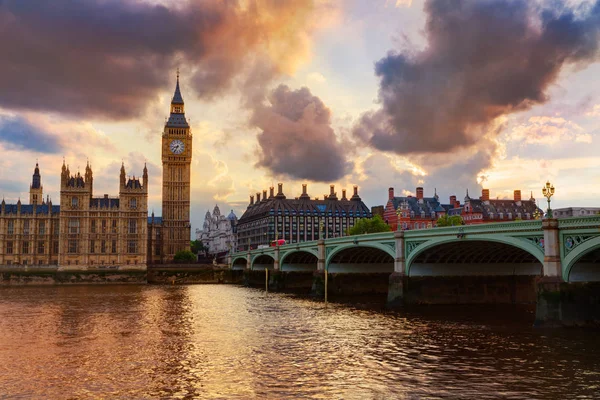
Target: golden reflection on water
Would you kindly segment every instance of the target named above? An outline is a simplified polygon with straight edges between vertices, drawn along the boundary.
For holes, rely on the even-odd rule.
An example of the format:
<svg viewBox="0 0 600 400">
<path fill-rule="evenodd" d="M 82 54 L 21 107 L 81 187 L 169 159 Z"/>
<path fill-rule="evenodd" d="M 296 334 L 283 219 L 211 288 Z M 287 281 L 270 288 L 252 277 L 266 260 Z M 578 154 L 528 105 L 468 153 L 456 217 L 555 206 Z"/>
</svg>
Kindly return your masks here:
<svg viewBox="0 0 600 400">
<path fill-rule="evenodd" d="M 483 313 L 461 307 L 435 308 L 399 313 L 389 313 L 334 304 L 325 309 L 322 303 L 232 286 L 115 286 L 17 287 L 0 289 L 0 398 L 170 398 L 275 399 L 298 398 L 331 399 L 379 399 L 445 397 L 456 398 L 571 398 L 579 395 L 592 397 L 600 393 L 600 366 L 597 332 L 572 330 L 543 331 L 530 328 L 530 314 L 517 310 L 485 309 Z"/>
</svg>

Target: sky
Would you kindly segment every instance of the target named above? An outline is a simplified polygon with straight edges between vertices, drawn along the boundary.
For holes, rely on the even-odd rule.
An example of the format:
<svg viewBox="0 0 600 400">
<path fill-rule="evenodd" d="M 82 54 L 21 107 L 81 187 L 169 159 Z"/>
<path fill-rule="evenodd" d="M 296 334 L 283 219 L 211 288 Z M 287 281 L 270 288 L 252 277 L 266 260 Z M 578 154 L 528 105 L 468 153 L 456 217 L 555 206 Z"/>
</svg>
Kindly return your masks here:
<svg viewBox="0 0 600 400">
<path fill-rule="evenodd" d="M 94 171 L 94 196 L 117 195 L 121 162 L 130 176 L 140 176 L 145 162 L 149 171 L 149 210 L 161 216 L 161 135 L 175 86 L 177 67 L 193 138 L 191 231 L 202 227 L 205 213 L 218 205 L 222 213 L 235 212 L 240 218 L 249 203 L 249 196 L 282 182 L 285 196 L 298 197 L 305 182 L 310 196 L 322 198 L 333 184 L 338 195 L 356 185 L 367 206 L 385 205 L 391 186 L 397 195 L 414 195 L 416 186 L 423 186 L 427 197 L 437 192 L 444 204 L 450 195 L 479 197 L 482 188 L 490 189 L 491 198 L 508 198 L 519 188 L 527 199 L 530 193 L 544 205 L 541 189 L 548 179 L 556 188 L 552 207 L 600 206 L 600 79 L 600 1 L 547 0 L 230 0 L 167 1 L 149 0 L 0 0 L 0 194 L 8 202 L 27 199 L 34 165 L 39 162 L 44 190 L 57 204 L 60 190 L 60 169 L 64 159 L 72 171 L 84 171 L 88 159 Z"/>
</svg>

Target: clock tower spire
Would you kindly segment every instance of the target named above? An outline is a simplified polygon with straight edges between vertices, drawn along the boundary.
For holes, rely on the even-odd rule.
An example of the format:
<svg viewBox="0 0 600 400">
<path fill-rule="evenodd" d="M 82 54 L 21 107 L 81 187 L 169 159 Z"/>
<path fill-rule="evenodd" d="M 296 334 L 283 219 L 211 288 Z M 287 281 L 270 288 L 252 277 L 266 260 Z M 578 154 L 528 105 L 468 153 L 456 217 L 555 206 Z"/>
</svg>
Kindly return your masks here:
<svg viewBox="0 0 600 400">
<path fill-rule="evenodd" d="M 165 124 L 162 136 L 162 155 L 163 175 L 162 198 L 163 230 L 163 245 L 162 252 L 164 262 L 172 261 L 175 254 L 181 250 L 189 250 L 191 237 L 190 220 L 190 193 L 192 146 L 192 136 L 190 127 L 185 115 L 184 101 L 181 94 L 178 69 L 175 91 L 171 101 L 169 118 Z"/>
</svg>

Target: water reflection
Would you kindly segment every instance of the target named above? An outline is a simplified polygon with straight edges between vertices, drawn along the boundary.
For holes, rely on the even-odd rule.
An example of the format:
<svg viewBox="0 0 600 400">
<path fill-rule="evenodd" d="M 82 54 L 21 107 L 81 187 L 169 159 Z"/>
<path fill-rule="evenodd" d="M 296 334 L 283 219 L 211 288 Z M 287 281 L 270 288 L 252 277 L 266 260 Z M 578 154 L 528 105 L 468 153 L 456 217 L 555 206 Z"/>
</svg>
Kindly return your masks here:
<svg viewBox="0 0 600 400">
<path fill-rule="evenodd" d="M 538 330 L 531 328 L 532 310 L 513 307 L 429 307 L 394 313 L 334 303 L 327 308 L 318 302 L 236 287 L 208 286 L 142 286 L 18 287 L 0 289 L 0 395 L 25 398 L 316 398 L 373 399 L 442 397 L 457 398 L 553 398 L 594 397 L 600 390 L 600 361 L 596 332 L 577 330 Z"/>
</svg>

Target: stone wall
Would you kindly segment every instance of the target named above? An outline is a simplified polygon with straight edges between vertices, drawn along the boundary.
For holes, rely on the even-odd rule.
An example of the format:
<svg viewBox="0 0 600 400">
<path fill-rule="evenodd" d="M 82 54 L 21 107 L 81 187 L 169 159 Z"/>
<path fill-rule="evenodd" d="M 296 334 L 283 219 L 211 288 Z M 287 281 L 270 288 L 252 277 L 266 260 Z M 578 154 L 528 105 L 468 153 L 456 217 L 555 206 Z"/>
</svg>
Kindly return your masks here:
<svg viewBox="0 0 600 400">
<path fill-rule="evenodd" d="M 231 270 L 223 266 L 216 266 L 207 265 L 193 266 L 179 265 L 175 264 L 173 265 L 161 265 L 160 267 L 154 266 L 148 268 L 148 283 L 153 284 L 240 284 L 243 282 L 243 271 L 239 270 Z"/>
<path fill-rule="evenodd" d="M 118 271 L 120 270 L 100 270 L 60 271 L 56 268 L 33 269 L 29 268 L 10 269 L 4 268 L 0 270 L 0 286 L 19 285 L 58 285 L 81 284 L 145 284 L 147 279 L 146 271 L 140 270 Z"/>
</svg>

